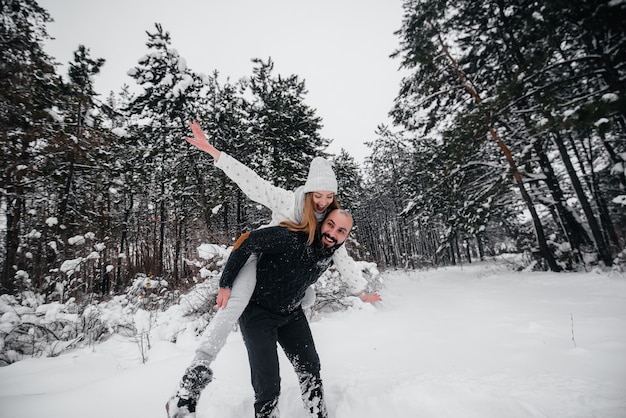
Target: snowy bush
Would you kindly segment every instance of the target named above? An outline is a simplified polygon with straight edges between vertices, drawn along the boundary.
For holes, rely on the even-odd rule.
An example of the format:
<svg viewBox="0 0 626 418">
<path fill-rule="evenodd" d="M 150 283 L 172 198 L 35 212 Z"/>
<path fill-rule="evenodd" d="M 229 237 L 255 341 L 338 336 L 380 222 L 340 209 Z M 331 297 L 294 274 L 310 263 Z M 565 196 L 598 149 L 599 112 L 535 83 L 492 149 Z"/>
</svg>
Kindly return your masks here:
<svg viewBox="0 0 626 418">
<path fill-rule="evenodd" d="M 355 298 L 349 289 L 346 283 L 342 280 L 338 271 L 333 266 L 323 274 L 314 286 L 316 293 L 316 299 L 313 308 L 313 314 L 324 312 L 344 310 L 352 306 L 355 302 Z M 366 290 L 369 292 L 376 292 L 382 287 L 382 283 L 378 269 L 376 264 L 367 262 L 359 261 L 357 264 L 368 283 Z"/>
<path fill-rule="evenodd" d="M 221 273 L 231 248 L 204 244 L 198 248 L 199 261 L 186 260 L 196 268 L 198 276 L 194 278 L 198 283 L 183 294 L 171 289 L 165 280 L 144 274 L 137 274 L 125 293 L 103 301 L 93 300 L 78 301 L 74 298 L 51 301 L 43 295 L 31 291 L 23 292 L 16 296 L 6 294 L 0 296 L 0 365 L 6 365 L 30 357 L 50 357 L 79 346 L 89 346 L 115 335 L 135 341 L 142 358 L 145 362 L 152 341 L 159 340 L 175 342 L 183 332 L 197 338 L 205 329 L 216 311 L 215 304 Z M 316 284 L 316 302 L 312 309 L 313 313 L 344 310 L 360 302 L 349 290 L 337 271 L 331 267 Z M 357 262 L 368 282 L 368 291 L 377 291 L 383 285 L 375 263 Z M 84 260 L 63 272 L 75 271 Z M 78 244 L 81 238 L 76 238 L 71 241 Z"/>
</svg>

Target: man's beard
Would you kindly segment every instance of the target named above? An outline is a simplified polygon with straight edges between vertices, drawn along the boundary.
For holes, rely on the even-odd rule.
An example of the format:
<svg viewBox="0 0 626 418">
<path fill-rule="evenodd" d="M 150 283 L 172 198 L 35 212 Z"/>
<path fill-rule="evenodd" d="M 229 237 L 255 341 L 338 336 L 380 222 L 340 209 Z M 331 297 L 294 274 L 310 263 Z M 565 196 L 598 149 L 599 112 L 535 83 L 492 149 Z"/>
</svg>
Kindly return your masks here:
<svg viewBox="0 0 626 418">
<path fill-rule="evenodd" d="M 316 231 L 315 245 L 319 248 L 322 249 L 330 249 L 330 250 L 334 249 L 340 245 L 341 244 L 337 244 L 337 240 L 331 236 L 327 233 L 325 233 L 321 232 L 321 228 L 318 227 Z M 326 238 L 331 242 L 335 244 L 329 247 L 328 247 L 322 239 Z"/>
<path fill-rule="evenodd" d="M 331 246 L 331 248 L 333 247 L 337 245 L 337 240 L 331 236 L 327 233 L 322 233 L 322 238 L 325 238 L 333 243 L 333 246 Z"/>
</svg>

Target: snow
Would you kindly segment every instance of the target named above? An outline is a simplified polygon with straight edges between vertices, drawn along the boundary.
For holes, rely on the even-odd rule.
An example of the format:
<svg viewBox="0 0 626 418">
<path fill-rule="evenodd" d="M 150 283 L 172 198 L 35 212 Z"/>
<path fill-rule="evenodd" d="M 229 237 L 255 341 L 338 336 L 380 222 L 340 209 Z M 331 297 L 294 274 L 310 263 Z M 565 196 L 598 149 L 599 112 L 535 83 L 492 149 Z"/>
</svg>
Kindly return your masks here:
<svg viewBox="0 0 626 418">
<path fill-rule="evenodd" d="M 76 235 L 78 236 L 70 237 L 68 240 L 68 244 L 71 245 L 83 245 L 85 242 L 85 237 L 81 235 Z"/>
<path fill-rule="evenodd" d="M 198 256 L 205 260 L 211 260 L 215 258 L 223 257 L 228 257 L 230 250 L 226 248 L 222 245 L 212 244 L 201 244 L 198 248 Z"/>
<path fill-rule="evenodd" d="M 129 136 L 127 131 L 126 130 L 126 129 L 120 127 L 116 127 L 111 130 L 112 133 L 119 137 L 124 138 L 122 137 L 127 137 Z"/>
<path fill-rule="evenodd" d="M 617 204 L 622 204 L 620 205 L 626 206 L 626 195 L 620 195 L 616 197 L 612 200 L 612 201 Z"/>
<path fill-rule="evenodd" d="M 383 302 L 372 306 L 356 301 L 347 311 L 315 314 L 310 322 L 322 363 L 327 402 L 332 418 L 400 417 L 527 418 L 592 417 L 617 418 L 626 416 L 626 275 L 617 272 L 555 273 L 515 272 L 502 261 L 428 270 L 383 272 Z M 191 329 L 179 335 L 176 344 L 160 338 L 164 325 L 183 320 L 184 309 L 169 309 L 169 317 L 151 326 L 145 312 L 137 321 L 145 335 L 149 330 L 151 346 L 144 365 L 139 347 L 147 341 L 116 334 L 104 343 L 71 351 L 57 357 L 26 359 L 0 369 L 0 416 L 13 418 L 146 417 L 165 416 L 164 405 L 191 359 L 198 340 Z M 233 332 L 214 364 L 215 379 L 201 396 L 197 417 L 239 418 L 252 415 L 253 398 L 245 349 L 239 332 Z M 294 372 L 281 355 L 283 380 L 280 407 L 283 417 L 304 418 Z"/>
<path fill-rule="evenodd" d="M 85 260 L 81 257 L 77 257 L 79 258 L 73 259 L 65 260 L 60 267 L 60 271 L 65 273 L 69 276 L 71 276 L 74 272 L 79 271 L 80 271 L 80 264 Z"/>
<path fill-rule="evenodd" d="M 52 227 L 58 224 L 58 218 L 54 217 L 48 217 L 45 222 L 48 225 L 46 226 Z"/>
</svg>

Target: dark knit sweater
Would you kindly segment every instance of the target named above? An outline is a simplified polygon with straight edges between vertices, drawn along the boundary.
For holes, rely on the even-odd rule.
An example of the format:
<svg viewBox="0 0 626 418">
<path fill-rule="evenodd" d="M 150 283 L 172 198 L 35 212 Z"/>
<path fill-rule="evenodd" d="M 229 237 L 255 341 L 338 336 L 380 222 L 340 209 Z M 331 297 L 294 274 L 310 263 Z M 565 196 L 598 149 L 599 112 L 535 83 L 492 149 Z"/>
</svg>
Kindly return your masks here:
<svg viewBox="0 0 626 418">
<path fill-rule="evenodd" d="M 299 232 L 294 232 L 284 227 L 277 226 L 253 230 L 246 239 L 240 239 L 231 253 L 220 279 L 220 287 L 231 288 L 238 273 L 252 253 L 259 253 L 257 264 L 257 283 L 251 301 L 272 312 L 282 314 L 288 314 L 298 308 L 307 288 L 312 284 L 316 282 L 332 262 L 332 255 L 338 246 L 331 248 L 322 247 L 318 237 L 312 245 L 307 245 L 307 234 Z"/>
</svg>

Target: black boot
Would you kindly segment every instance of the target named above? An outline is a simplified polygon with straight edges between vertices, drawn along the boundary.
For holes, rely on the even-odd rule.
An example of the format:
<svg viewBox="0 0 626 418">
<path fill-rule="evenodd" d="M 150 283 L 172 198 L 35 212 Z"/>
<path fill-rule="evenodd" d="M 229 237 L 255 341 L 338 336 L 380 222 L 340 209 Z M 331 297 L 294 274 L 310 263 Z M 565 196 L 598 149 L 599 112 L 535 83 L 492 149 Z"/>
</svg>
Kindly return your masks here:
<svg viewBox="0 0 626 418">
<path fill-rule="evenodd" d="M 212 372 L 207 361 L 198 360 L 193 362 L 186 370 L 181 380 L 180 386 L 176 393 L 166 404 L 166 408 L 169 418 L 195 418 L 196 406 L 202 390 L 212 381 Z"/>
</svg>

